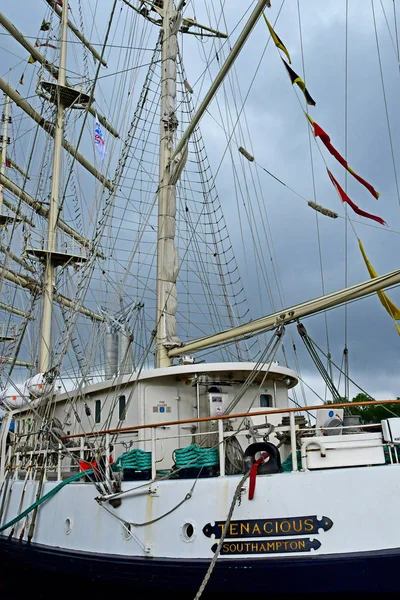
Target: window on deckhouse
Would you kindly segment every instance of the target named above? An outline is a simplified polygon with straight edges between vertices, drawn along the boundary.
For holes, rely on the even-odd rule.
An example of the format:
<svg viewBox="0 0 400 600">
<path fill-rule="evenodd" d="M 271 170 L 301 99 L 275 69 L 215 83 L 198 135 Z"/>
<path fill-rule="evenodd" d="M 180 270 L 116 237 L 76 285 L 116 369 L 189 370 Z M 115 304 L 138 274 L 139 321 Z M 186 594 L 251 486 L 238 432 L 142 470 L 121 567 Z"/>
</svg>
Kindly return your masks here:
<svg viewBox="0 0 400 600">
<path fill-rule="evenodd" d="M 95 423 L 100 423 L 101 419 L 101 400 L 96 400 L 95 403 Z"/>
<path fill-rule="evenodd" d="M 260 394 L 260 407 L 271 407 L 273 406 L 272 399 L 272 395 L 268 394 Z"/>
<path fill-rule="evenodd" d="M 124 421 L 126 417 L 126 399 L 125 395 L 123 395 L 119 397 L 119 420 Z"/>
</svg>

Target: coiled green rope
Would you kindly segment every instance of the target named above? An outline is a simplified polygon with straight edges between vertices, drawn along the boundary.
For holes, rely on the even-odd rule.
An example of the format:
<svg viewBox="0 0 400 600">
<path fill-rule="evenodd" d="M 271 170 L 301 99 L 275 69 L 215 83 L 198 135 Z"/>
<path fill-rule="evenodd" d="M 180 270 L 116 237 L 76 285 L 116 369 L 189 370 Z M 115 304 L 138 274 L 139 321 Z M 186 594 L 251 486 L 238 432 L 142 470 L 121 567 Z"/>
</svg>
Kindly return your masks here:
<svg viewBox="0 0 400 600">
<path fill-rule="evenodd" d="M 182 449 L 178 449 L 174 451 L 174 456 L 176 468 L 182 468 L 189 467 L 198 468 L 210 466 L 217 466 L 219 463 L 219 457 L 218 448 L 205 448 L 195 445 L 191 445 Z"/>
<path fill-rule="evenodd" d="M 115 462 L 112 466 L 113 471 L 119 471 L 127 468 L 136 470 L 141 471 L 151 469 L 151 452 L 146 452 L 140 449 L 133 449 L 119 456 Z"/>
</svg>

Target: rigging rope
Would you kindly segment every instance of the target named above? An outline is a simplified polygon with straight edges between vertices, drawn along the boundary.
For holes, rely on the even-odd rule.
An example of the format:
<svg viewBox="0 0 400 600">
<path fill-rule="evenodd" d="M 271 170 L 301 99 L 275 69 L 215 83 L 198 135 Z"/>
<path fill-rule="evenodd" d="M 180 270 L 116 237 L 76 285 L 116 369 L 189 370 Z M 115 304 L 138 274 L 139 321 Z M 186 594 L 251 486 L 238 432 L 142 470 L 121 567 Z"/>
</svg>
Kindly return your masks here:
<svg viewBox="0 0 400 600">
<path fill-rule="evenodd" d="M 377 52 L 380 73 L 380 77 L 384 102 L 385 110 L 386 121 L 387 125 L 392 162 L 395 182 L 397 199 L 400 207 L 400 193 L 394 149 L 389 117 L 388 106 L 385 87 L 383 73 L 380 49 L 378 37 L 378 33 L 375 15 L 375 12 L 373 0 L 371 0 L 371 4 L 374 27 Z"/>
<path fill-rule="evenodd" d="M 83 472 L 78 473 L 65 480 L 59 484 L 39 499 L 37 500 L 21 513 L 0 527 L 0 533 L 8 528 L 12 526 L 26 516 L 31 512 L 42 504 L 56 495 L 62 488 L 71 483 L 80 479 L 85 476 L 93 473 L 93 469 L 90 469 Z"/>
<path fill-rule="evenodd" d="M 308 334 L 303 324 L 299 322 L 297 326 L 299 334 L 313 361 L 330 391 L 332 395 L 334 400 L 339 400 L 341 396 L 340 395 L 333 382 L 332 379 L 324 366 L 315 349 L 313 343 Z"/>
<path fill-rule="evenodd" d="M 323 263 L 321 241 L 319 216 L 317 211 L 315 215 L 318 249 L 322 294 L 325 295 L 325 284 L 323 267 Z M 310 127 L 307 127 L 308 138 L 309 146 L 310 162 L 314 202 L 317 202 L 317 198 L 315 176 L 314 164 L 312 148 L 312 136 Z M 306 81 L 306 76 L 304 52 L 302 28 L 300 6 L 300 0 L 297 0 L 298 18 L 299 26 L 300 42 L 302 63 L 304 76 L 304 80 Z M 328 356 L 330 356 L 330 346 L 328 322 L 328 317 L 326 311 L 324 313 L 326 344 L 327 344 Z M 305 106 L 305 112 L 307 112 L 307 103 L 304 98 Z M 328 360 L 328 369 L 331 369 L 331 367 Z"/>
<path fill-rule="evenodd" d="M 223 544 L 225 540 L 233 513 L 237 500 L 241 497 L 242 489 L 243 485 L 250 475 L 250 469 L 240 480 L 235 491 L 228 514 L 222 531 L 221 536 L 214 554 L 206 574 L 194 599 L 195 600 L 199 600 L 210 578 L 215 566 L 217 561 Z"/>
</svg>

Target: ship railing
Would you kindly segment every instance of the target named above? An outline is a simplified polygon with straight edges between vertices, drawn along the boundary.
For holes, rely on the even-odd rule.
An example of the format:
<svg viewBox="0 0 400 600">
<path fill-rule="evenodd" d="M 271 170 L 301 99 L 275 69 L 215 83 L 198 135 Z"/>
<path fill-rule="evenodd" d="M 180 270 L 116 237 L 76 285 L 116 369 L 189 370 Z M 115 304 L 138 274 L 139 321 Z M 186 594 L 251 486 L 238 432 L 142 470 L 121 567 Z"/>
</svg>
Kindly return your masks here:
<svg viewBox="0 0 400 600">
<path fill-rule="evenodd" d="M 157 465 L 161 458 L 157 453 L 157 442 L 166 442 L 172 439 L 179 439 L 179 447 L 186 438 L 191 443 L 197 438 L 201 438 L 202 442 L 209 436 L 218 448 L 219 456 L 219 477 L 226 476 L 225 448 L 231 437 L 244 432 L 243 427 L 244 419 L 251 419 L 256 416 L 264 416 L 267 422 L 269 415 L 289 416 L 289 425 L 276 426 L 274 431 L 286 434 L 289 440 L 292 458 L 298 455 L 297 441 L 301 435 L 310 436 L 310 427 L 301 427 L 296 423 L 295 415 L 306 411 L 310 413 L 323 409 L 349 408 L 349 402 L 332 404 L 280 409 L 266 409 L 258 411 L 172 421 L 80 433 L 61 437 L 58 447 L 27 451 L 3 445 L 2 458 L 3 465 L 10 465 L 16 478 L 26 473 L 27 467 L 30 472 L 27 477 L 32 479 L 44 468 L 44 478 L 61 480 L 69 473 L 79 470 L 79 462 L 87 460 L 91 456 L 99 455 L 99 450 L 104 457 L 105 472 L 108 473 L 111 465 L 110 457 L 114 457 L 133 447 L 151 447 L 151 479 L 157 478 Z M 389 459 L 391 463 L 399 463 L 399 457 L 395 444 L 381 441 L 389 450 Z M 398 404 L 400 400 L 352 402 L 352 406 Z M 180 425 L 179 434 L 170 435 L 166 431 L 175 425 Z M 211 431 L 199 431 L 199 424 L 210 424 L 214 426 Z M 292 460 L 292 471 L 299 471 L 297 460 Z M 239 428 L 232 427 L 232 422 L 237 419 L 242 420 Z M 354 425 L 342 425 L 341 430 L 354 430 Z M 363 431 L 376 428 L 376 424 L 362 426 Z M 307 470 L 307 463 L 302 456 L 301 470 Z M 17 442 L 29 434 L 15 436 Z M 223 424 L 229 421 L 231 430 L 227 430 Z M 188 430 L 187 434 L 182 431 L 186 426 Z M 325 438 L 329 443 L 329 435 Z M 197 427 L 196 432 L 193 426 Z M 69 446 L 73 443 L 74 447 Z"/>
<path fill-rule="evenodd" d="M 26 244 L 25 252 L 29 255 L 35 254 L 35 252 L 46 252 L 50 251 L 58 253 L 62 255 L 70 256 L 76 258 L 86 259 L 88 255 L 88 250 L 80 242 L 64 232 L 60 231 L 47 233 L 47 230 L 35 229 L 30 231 Z"/>
<path fill-rule="evenodd" d="M 157 463 L 161 458 L 157 455 L 156 446 L 157 442 L 165 442 L 171 440 L 188 440 L 188 444 L 192 443 L 193 438 L 201 437 L 203 441 L 207 436 L 215 438 L 216 432 L 199 432 L 181 433 L 177 435 L 162 435 L 162 432 L 157 432 L 158 426 L 150 429 L 148 435 L 140 438 L 133 439 L 132 435 L 139 433 L 130 431 L 120 432 L 118 440 L 113 440 L 111 434 L 106 433 L 99 445 L 95 446 L 87 441 L 84 437 L 80 437 L 79 444 L 71 447 L 60 441 L 57 449 L 55 446 L 42 449 L 25 449 L 23 443 L 24 438 L 32 437 L 36 432 L 25 433 L 15 436 L 16 440 L 15 448 L 9 444 L 6 459 L 7 467 L 12 470 L 14 479 L 24 479 L 31 480 L 41 478 L 45 481 L 56 479 L 60 481 L 79 471 L 82 464 L 89 465 L 100 456 L 104 457 L 104 472 L 108 472 L 108 469 L 117 456 L 135 447 L 150 445 L 152 458 L 152 475 L 155 479 L 157 472 Z M 76 436 L 68 436 L 69 439 Z"/>
<path fill-rule="evenodd" d="M 181 433 L 175 436 L 160 435 L 160 430 L 169 428 L 175 425 L 183 426 L 196 425 L 210 423 L 217 426 L 217 431 L 208 432 L 209 436 L 218 434 L 219 465 L 219 477 L 226 476 L 225 447 L 228 438 L 235 435 L 237 431 L 225 431 L 223 422 L 239 419 L 250 419 L 256 416 L 263 416 L 276 415 L 289 416 L 289 425 L 276 427 L 274 431 L 286 432 L 290 437 L 290 444 L 292 457 L 297 457 L 297 442 L 299 434 L 305 432 L 310 433 L 310 429 L 301 429 L 295 420 L 296 414 L 307 412 L 312 413 L 319 410 L 345 408 L 350 409 L 349 402 L 325 405 L 319 405 L 300 407 L 293 407 L 281 409 L 267 409 L 249 412 L 179 420 L 117 428 L 72 435 L 63 437 L 62 440 L 95 438 L 99 436 L 104 436 L 105 441 L 106 469 L 109 465 L 110 447 L 111 436 L 122 436 L 136 434 L 140 431 L 150 430 L 150 436 L 145 439 L 141 438 L 138 442 L 142 445 L 150 440 L 152 465 L 152 479 L 156 479 L 157 471 L 157 464 L 156 441 L 175 438 L 180 439 L 184 437 L 192 438 L 198 435 L 204 437 L 207 432 L 191 433 L 186 435 Z M 374 400 L 370 401 L 352 402 L 351 407 L 392 404 L 400 404 L 400 400 Z M 391 444 L 385 441 L 385 445 L 390 447 L 390 462 L 399 463 L 397 451 L 392 452 Z M 294 472 L 298 471 L 297 460 L 293 460 L 292 468 Z M 363 429 L 374 428 L 376 424 L 371 425 L 362 425 Z M 347 427 L 342 425 L 342 429 L 354 429 L 354 424 Z M 305 465 L 303 460 L 301 469 L 305 471 Z"/>
<path fill-rule="evenodd" d="M 17 332 L 17 327 L 15 323 L 11 323 L 7 321 L 8 322 L 1 322 L 0 325 L 0 341 L 5 341 L 12 340 L 16 338 Z"/>
</svg>

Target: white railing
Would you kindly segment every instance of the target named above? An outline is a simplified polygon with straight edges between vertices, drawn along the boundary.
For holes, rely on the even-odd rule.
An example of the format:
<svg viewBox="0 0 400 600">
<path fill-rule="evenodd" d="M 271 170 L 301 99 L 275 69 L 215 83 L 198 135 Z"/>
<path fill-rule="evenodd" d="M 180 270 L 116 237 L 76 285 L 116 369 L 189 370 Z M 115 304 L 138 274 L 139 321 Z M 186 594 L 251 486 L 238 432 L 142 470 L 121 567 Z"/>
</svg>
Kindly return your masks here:
<svg viewBox="0 0 400 600">
<path fill-rule="evenodd" d="M 273 432 L 286 433 L 290 439 L 291 456 L 297 458 L 297 442 L 302 433 L 310 436 L 310 428 L 301 428 L 295 421 L 295 413 L 322 409 L 326 409 L 325 405 L 291 409 L 272 409 L 247 413 L 223 415 L 218 417 L 201 418 L 155 424 L 143 425 L 65 436 L 61 438 L 57 449 L 30 450 L 24 451 L 22 446 L 18 448 L 19 442 L 33 433 L 15 435 L 15 452 L 12 445 L 6 446 L 4 432 L 0 429 L 1 458 L 0 463 L 0 478 L 9 469 L 14 472 L 14 477 L 18 478 L 21 470 L 25 473 L 29 470 L 28 478 L 33 480 L 38 471 L 44 469 L 44 478 L 48 480 L 50 472 L 55 474 L 59 481 L 68 474 L 79 471 L 79 461 L 86 461 L 89 455 L 93 457 L 89 462 L 101 454 L 104 458 L 105 473 L 109 473 L 110 457 L 122 454 L 118 449 L 125 450 L 130 449 L 136 445 L 142 447 L 146 444 L 150 444 L 151 452 L 151 479 L 155 479 L 157 475 L 157 464 L 160 460 L 157 456 L 157 441 L 164 442 L 175 439 L 193 439 L 197 437 L 218 436 L 219 464 L 219 476 L 224 477 L 226 473 L 225 449 L 230 437 L 238 435 L 239 430 L 228 431 L 224 430 L 224 421 L 238 419 L 249 419 L 255 416 L 276 414 L 289 415 L 289 425 L 275 427 Z M 217 431 L 197 432 L 180 433 L 176 435 L 166 435 L 164 430 L 173 425 L 186 425 L 211 422 L 217 426 Z M 399 458 L 396 444 L 382 441 L 382 446 L 388 447 L 390 463 L 399 464 Z M 388 400 L 357 403 L 353 403 L 353 406 L 368 404 L 396 404 L 400 401 Z M 65 444 L 69 440 L 79 440 L 79 444 L 73 448 Z M 354 431 L 354 425 L 341 426 L 342 431 Z M 349 407 L 348 403 L 329 405 L 330 408 Z M 297 460 L 292 460 L 292 471 L 298 471 Z M 307 470 L 307 465 L 302 455 L 302 470 Z M 139 431 L 151 430 L 139 439 Z M 377 425 L 362 425 L 364 431 Z M 330 436 L 326 436 L 326 442 L 330 442 Z M 96 446 L 96 438 L 101 440 Z M 313 436 L 304 439 L 314 440 Z M 244 431 L 243 426 L 240 431 Z"/>
<path fill-rule="evenodd" d="M 17 327 L 15 323 L 4 322 L 0 322 L 0 339 L 13 338 L 15 338 L 17 334 Z"/>
<path fill-rule="evenodd" d="M 35 229 L 30 231 L 29 239 L 27 240 L 26 251 L 32 250 L 37 251 L 37 250 L 48 251 L 50 247 L 52 251 L 62 254 L 71 255 L 75 257 L 80 257 L 83 259 L 87 258 L 88 250 L 76 240 L 65 233 L 61 231 L 54 232 L 50 234 L 53 238 L 49 243 L 47 230 L 39 230 Z M 53 243 L 55 240 L 55 249 L 53 250 Z"/>
</svg>

